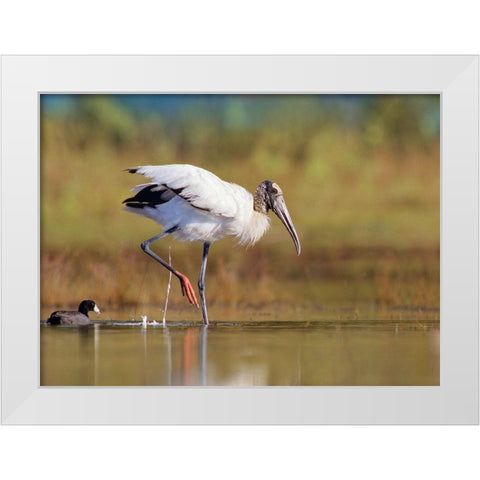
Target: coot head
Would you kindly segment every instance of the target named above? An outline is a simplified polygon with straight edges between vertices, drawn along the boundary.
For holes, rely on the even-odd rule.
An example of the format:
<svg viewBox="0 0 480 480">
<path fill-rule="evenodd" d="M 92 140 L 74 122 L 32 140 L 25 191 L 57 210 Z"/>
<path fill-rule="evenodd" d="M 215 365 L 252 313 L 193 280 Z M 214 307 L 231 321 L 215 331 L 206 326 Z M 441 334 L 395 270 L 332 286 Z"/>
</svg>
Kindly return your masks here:
<svg viewBox="0 0 480 480">
<path fill-rule="evenodd" d="M 97 313 L 98 315 L 100 312 L 100 310 L 96 304 L 93 300 L 83 300 L 80 304 L 77 310 L 87 316 L 89 311 L 93 311 Z"/>
</svg>

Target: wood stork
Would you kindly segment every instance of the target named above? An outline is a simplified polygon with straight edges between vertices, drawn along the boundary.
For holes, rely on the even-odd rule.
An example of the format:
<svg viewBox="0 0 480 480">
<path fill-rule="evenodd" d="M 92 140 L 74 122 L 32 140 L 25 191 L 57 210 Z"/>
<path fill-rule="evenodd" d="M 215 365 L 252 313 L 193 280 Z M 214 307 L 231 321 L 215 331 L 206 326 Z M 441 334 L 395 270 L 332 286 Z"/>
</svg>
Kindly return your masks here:
<svg viewBox="0 0 480 480">
<path fill-rule="evenodd" d="M 241 245 L 253 245 L 259 240 L 270 226 L 270 219 L 267 214 L 270 209 L 279 217 L 292 237 L 298 256 L 301 250 L 300 242 L 289 213 L 280 187 L 268 179 L 260 184 L 253 195 L 239 185 L 226 182 L 207 170 L 187 164 L 173 164 L 157 166 L 142 166 L 126 169 L 130 173 L 141 174 L 153 181 L 139 185 L 132 189 L 135 195 L 123 201 L 126 210 L 154 220 L 163 226 L 163 232 L 141 243 L 142 250 L 174 274 L 180 281 L 183 295 L 187 295 L 188 302 L 200 308 L 190 280 L 149 249 L 150 244 L 169 234 L 173 234 L 178 240 L 203 243 L 203 255 L 198 283 L 204 324 L 209 325 L 205 296 L 205 272 L 210 244 L 227 236 L 237 237 Z"/>
</svg>

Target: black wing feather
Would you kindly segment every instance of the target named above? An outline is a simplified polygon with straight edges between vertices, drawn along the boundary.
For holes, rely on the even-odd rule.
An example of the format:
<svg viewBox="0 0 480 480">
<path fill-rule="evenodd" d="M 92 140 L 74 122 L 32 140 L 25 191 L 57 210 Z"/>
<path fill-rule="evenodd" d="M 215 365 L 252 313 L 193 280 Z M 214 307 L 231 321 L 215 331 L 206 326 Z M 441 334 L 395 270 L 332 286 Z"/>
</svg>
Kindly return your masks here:
<svg viewBox="0 0 480 480">
<path fill-rule="evenodd" d="M 179 196 L 191 204 L 195 208 L 205 211 L 210 211 L 210 209 L 199 207 L 192 203 L 194 199 L 181 194 L 185 187 L 173 189 L 164 184 L 149 184 L 142 189 L 134 196 L 123 201 L 128 207 L 135 208 L 154 207 L 158 205 L 166 203 L 176 196 Z"/>
<path fill-rule="evenodd" d="M 122 201 L 129 207 L 137 208 L 152 207 L 166 203 L 182 192 L 183 188 L 171 189 L 165 185 L 151 184 L 146 186 L 134 196 Z"/>
</svg>

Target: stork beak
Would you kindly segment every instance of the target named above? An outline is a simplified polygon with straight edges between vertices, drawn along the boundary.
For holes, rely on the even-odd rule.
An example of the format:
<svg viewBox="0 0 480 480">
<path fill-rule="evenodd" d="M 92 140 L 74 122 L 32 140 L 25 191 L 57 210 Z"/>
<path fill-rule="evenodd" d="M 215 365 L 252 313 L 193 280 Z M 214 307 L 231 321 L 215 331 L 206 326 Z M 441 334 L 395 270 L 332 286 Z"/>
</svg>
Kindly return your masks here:
<svg viewBox="0 0 480 480">
<path fill-rule="evenodd" d="M 277 215 L 284 225 L 290 234 L 294 242 L 297 253 L 297 255 L 300 255 L 301 249 L 300 242 L 292 221 L 289 213 L 284 199 L 282 195 L 278 195 L 273 201 L 273 205 L 272 208 L 273 212 Z"/>
</svg>

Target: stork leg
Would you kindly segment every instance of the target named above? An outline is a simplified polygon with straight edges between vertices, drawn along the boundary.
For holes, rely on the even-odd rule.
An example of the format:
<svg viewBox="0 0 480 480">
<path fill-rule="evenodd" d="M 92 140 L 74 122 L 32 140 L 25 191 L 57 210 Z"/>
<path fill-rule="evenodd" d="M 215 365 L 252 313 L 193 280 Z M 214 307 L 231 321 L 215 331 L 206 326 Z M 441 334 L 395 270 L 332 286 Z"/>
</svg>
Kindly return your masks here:
<svg viewBox="0 0 480 480">
<path fill-rule="evenodd" d="M 205 274 L 206 270 L 207 260 L 210 244 L 206 242 L 204 245 L 202 261 L 198 283 L 198 286 L 201 299 L 201 304 L 204 323 L 205 325 L 209 325 L 205 295 Z"/>
<path fill-rule="evenodd" d="M 182 290 L 182 294 L 187 296 L 187 298 L 191 304 L 199 308 L 199 305 L 193 288 L 190 281 L 187 277 L 176 270 L 168 263 L 162 259 L 152 251 L 149 247 L 150 244 L 160 239 L 169 234 L 174 232 L 177 228 L 172 228 L 141 243 L 142 250 L 166 268 L 176 276 L 180 281 Z"/>
</svg>

